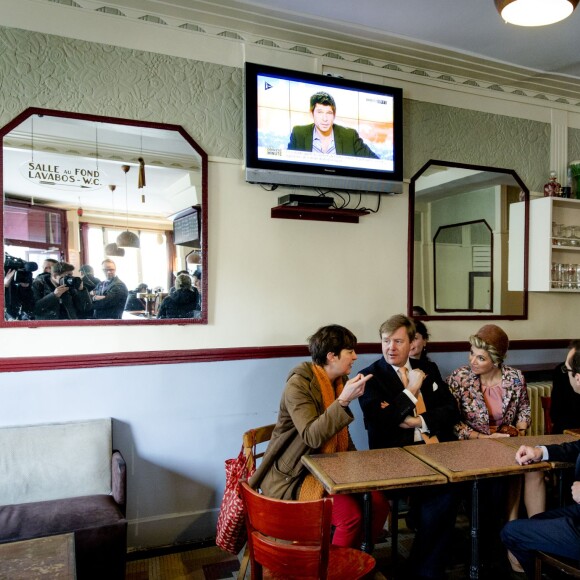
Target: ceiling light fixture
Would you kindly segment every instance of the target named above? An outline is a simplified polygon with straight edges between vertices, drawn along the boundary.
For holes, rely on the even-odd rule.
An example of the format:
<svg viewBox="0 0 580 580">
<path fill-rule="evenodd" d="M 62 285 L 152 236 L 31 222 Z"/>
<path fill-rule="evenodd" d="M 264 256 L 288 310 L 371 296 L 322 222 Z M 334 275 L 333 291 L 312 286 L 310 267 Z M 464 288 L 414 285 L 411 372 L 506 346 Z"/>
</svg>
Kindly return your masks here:
<svg viewBox="0 0 580 580">
<path fill-rule="evenodd" d="M 579 0 L 494 0 L 497 10 L 506 22 L 514 25 L 531 27 L 538 26 L 542 26 L 556 23 L 570 16 L 578 4 Z"/>
<path fill-rule="evenodd" d="M 140 241 L 138 236 L 134 233 L 129 231 L 128 197 L 127 188 L 127 174 L 130 169 L 130 165 L 122 165 L 122 169 L 125 174 L 125 182 L 126 204 L 126 231 L 124 231 L 117 237 L 116 242 L 119 248 L 140 248 Z"/>
</svg>

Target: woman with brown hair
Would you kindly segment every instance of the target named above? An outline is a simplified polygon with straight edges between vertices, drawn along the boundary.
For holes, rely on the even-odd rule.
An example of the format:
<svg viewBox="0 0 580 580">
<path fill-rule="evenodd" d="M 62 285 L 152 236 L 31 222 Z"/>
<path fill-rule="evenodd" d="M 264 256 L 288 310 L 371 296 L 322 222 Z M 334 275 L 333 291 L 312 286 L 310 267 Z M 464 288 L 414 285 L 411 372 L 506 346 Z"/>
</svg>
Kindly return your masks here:
<svg viewBox="0 0 580 580">
<path fill-rule="evenodd" d="M 321 327 L 309 340 L 309 349 L 313 362 L 302 362 L 290 372 L 281 400 L 278 417 L 270 442 L 259 467 L 249 482 L 253 488 L 260 487 L 263 493 L 269 497 L 280 499 L 312 500 L 322 497 L 324 493 L 322 486 L 313 476 L 309 475 L 301 460 L 302 455 L 317 453 L 333 453 L 356 449 L 348 433 L 348 425 L 355 419 L 348 405 L 364 392 L 366 382 L 372 377 L 359 374 L 348 381 L 348 376 L 357 357 L 355 351 L 357 339 L 348 329 L 337 325 Z M 332 521 L 335 528 L 333 544 L 345 547 L 360 548 L 362 537 L 362 495 L 334 495 Z M 382 492 L 373 492 L 373 534 L 375 539 L 382 529 L 389 510 L 389 503 Z"/>
</svg>

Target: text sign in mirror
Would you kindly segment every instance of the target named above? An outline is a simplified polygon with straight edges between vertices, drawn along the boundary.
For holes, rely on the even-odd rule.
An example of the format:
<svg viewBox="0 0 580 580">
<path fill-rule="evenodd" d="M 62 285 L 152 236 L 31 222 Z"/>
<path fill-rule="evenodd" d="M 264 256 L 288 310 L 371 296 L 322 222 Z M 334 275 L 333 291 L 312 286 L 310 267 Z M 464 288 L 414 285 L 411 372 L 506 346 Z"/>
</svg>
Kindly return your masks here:
<svg viewBox="0 0 580 580">
<path fill-rule="evenodd" d="M 29 109 L 1 130 L 2 146 L 3 201 L 2 205 L 5 287 L 3 325 L 98 324 L 207 323 L 207 156 L 181 127 L 36 109 Z"/>
<path fill-rule="evenodd" d="M 412 178 L 410 188 L 410 227 L 409 242 L 412 259 L 409 295 L 409 313 L 415 305 L 424 308 L 429 318 L 527 318 L 527 232 L 526 225 L 529 191 L 513 170 L 435 161 L 430 161 Z"/>
</svg>

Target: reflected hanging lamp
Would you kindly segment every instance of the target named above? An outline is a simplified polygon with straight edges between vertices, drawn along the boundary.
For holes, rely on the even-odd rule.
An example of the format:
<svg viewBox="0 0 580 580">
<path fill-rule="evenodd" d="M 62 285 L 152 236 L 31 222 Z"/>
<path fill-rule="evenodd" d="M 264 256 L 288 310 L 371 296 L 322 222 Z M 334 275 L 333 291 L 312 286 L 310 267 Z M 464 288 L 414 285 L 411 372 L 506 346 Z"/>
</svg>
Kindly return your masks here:
<svg viewBox="0 0 580 580">
<path fill-rule="evenodd" d="M 556 23 L 570 16 L 578 4 L 579 0 L 494 0 L 497 10 L 506 22 L 514 25 L 531 27 L 538 26 L 543 26 Z"/>
<path fill-rule="evenodd" d="M 127 187 L 127 174 L 130 169 L 130 165 L 122 165 L 122 169 L 125 174 L 125 183 L 126 203 L 126 207 L 127 225 L 126 230 L 119 235 L 116 240 L 117 246 L 121 248 L 140 248 L 140 241 L 138 236 L 134 233 L 129 230 L 128 198 Z"/>
</svg>

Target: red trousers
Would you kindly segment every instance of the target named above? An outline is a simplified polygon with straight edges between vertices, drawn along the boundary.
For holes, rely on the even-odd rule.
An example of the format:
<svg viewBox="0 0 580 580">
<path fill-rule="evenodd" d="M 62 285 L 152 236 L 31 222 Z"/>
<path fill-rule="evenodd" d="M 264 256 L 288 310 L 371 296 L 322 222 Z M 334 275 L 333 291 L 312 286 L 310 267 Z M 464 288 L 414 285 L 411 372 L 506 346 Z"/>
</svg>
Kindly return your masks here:
<svg viewBox="0 0 580 580">
<path fill-rule="evenodd" d="M 363 537 L 363 494 L 340 494 L 332 496 L 333 502 L 332 523 L 335 527 L 332 543 L 338 546 L 345 547 L 360 548 Z M 390 509 L 390 505 L 383 492 L 375 491 L 371 492 L 372 500 L 372 533 L 373 541 L 377 540 L 383 528 Z"/>
</svg>

